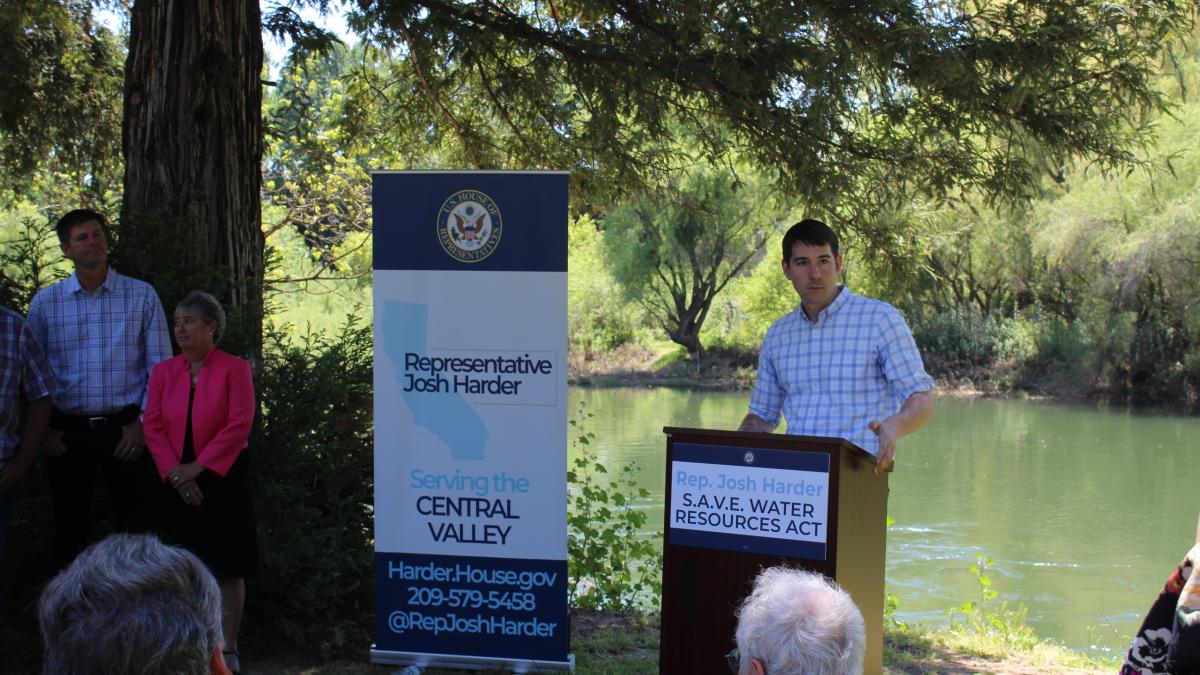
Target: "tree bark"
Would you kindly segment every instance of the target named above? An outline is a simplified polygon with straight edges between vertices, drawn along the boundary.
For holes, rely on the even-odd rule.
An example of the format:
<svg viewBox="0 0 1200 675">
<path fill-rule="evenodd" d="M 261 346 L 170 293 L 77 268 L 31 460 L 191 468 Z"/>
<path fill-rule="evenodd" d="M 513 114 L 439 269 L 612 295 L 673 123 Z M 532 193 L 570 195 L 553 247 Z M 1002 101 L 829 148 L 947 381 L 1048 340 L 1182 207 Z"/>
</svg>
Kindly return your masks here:
<svg viewBox="0 0 1200 675">
<path fill-rule="evenodd" d="M 228 338 L 222 345 L 247 357 L 257 358 L 261 351 L 263 254 L 264 242 L 261 226 L 261 72 L 263 60 L 260 7 L 257 0 L 135 0 L 132 11 L 130 41 L 126 67 L 123 133 L 125 176 L 120 236 L 114 255 L 125 270 L 154 284 L 169 313 L 181 296 L 196 288 L 210 291 L 223 303 L 229 316 Z"/>
</svg>

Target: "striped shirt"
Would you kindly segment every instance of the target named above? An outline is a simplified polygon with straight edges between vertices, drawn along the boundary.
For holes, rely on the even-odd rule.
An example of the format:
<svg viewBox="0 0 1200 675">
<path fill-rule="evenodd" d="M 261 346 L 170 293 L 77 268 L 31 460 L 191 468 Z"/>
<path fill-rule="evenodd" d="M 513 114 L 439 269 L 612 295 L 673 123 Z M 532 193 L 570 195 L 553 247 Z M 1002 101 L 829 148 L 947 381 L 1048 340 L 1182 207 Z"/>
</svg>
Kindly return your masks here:
<svg viewBox="0 0 1200 675">
<path fill-rule="evenodd" d="M 149 374 L 154 365 L 172 356 L 163 308 L 153 288 L 147 283 L 121 275 L 109 268 L 104 283 L 91 294 L 83 289 L 75 274 L 40 291 L 31 303 L 28 320 L 36 338 L 46 353 L 54 379 L 52 402 L 57 409 L 68 414 L 93 416 L 114 413 L 130 405 L 144 409 Z"/>
<path fill-rule="evenodd" d="M 873 419 L 881 420 L 895 413 L 911 394 L 933 389 L 933 380 L 925 372 L 922 359 L 908 327 L 900 313 L 887 303 L 853 294 L 843 287 L 831 304 L 819 313 L 815 322 L 809 320 L 800 307 L 777 321 L 768 331 L 761 350 L 757 377 L 749 412 L 773 424 L 778 423 L 781 411 L 789 434 L 839 437 L 847 439 L 875 456 L 878 452 L 878 437 L 867 426 Z"/>
<path fill-rule="evenodd" d="M 33 333 L 21 315 L 6 308 L 0 307 L 0 462 L 11 457 L 20 444 L 25 402 L 40 400 L 50 394 L 51 377 L 50 370 L 43 353 L 35 339 Z"/>
</svg>

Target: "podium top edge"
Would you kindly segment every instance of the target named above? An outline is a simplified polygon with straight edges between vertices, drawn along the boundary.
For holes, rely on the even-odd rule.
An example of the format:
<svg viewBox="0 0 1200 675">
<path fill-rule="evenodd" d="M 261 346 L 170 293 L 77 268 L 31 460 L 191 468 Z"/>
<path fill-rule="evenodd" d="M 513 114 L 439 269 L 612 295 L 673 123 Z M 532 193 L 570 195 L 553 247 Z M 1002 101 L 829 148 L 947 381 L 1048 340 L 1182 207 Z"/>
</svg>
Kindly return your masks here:
<svg viewBox="0 0 1200 675">
<path fill-rule="evenodd" d="M 568 170 L 480 170 L 465 169 L 463 170 L 449 169 L 398 170 L 394 169 L 375 169 L 368 172 L 371 176 L 378 175 L 401 174 L 413 175 L 422 174 L 472 174 L 477 175 L 490 174 L 497 175 L 501 174 L 544 175 L 568 175 L 572 172 Z"/>
<path fill-rule="evenodd" d="M 874 458 L 870 453 L 845 438 L 804 435 L 796 435 L 761 432 L 746 432 L 730 430 L 678 427 L 664 426 L 663 433 L 670 437 L 678 435 L 700 435 L 730 439 L 763 440 L 794 440 L 799 442 L 814 443 L 840 444 L 863 453 Z"/>
</svg>

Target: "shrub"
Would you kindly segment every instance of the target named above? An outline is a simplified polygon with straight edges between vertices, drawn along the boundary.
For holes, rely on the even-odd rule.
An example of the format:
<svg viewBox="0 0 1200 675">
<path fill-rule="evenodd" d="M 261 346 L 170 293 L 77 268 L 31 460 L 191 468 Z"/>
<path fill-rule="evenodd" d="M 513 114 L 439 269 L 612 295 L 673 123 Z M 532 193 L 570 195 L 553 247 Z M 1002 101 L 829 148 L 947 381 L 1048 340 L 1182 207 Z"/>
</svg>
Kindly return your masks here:
<svg viewBox="0 0 1200 675">
<path fill-rule="evenodd" d="M 592 416 L 581 402 L 578 418 L 568 421 L 578 435 L 572 442 L 578 453 L 567 473 L 570 490 L 568 516 L 568 592 L 572 605 L 578 608 L 617 611 L 658 606 L 661 593 L 662 558 L 660 549 L 641 533 L 647 519 L 645 511 L 638 509 L 634 499 L 646 499 L 650 492 L 636 486 L 637 465 L 633 462 L 622 467 L 615 479 L 607 479 L 608 472 L 592 444 L 594 434 L 584 430 L 583 423 Z"/>
<path fill-rule="evenodd" d="M 1079 322 L 1069 324 L 1058 318 L 1049 317 L 1035 323 L 1034 341 L 1036 346 L 1035 353 L 1028 363 L 1030 370 L 1036 375 L 1055 375 L 1082 383 L 1091 379 L 1087 374 L 1096 358 L 1090 341 L 1083 325 Z"/>
<path fill-rule="evenodd" d="M 296 343 L 271 330 L 266 335 L 259 390 L 262 414 L 252 438 L 262 574 L 248 592 L 247 631 L 264 638 L 269 634 L 295 648 L 323 655 L 357 653 L 368 643 L 373 609 L 373 557 L 372 328 L 350 321 L 336 338 L 310 335 Z"/>
<path fill-rule="evenodd" d="M 925 357 L 951 374 L 960 374 L 968 369 L 989 368 L 1002 361 L 1026 358 L 1033 348 L 1027 327 L 1018 319 L 983 314 L 971 308 L 956 308 L 916 319 L 912 325 L 914 338 Z"/>
<path fill-rule="evenodd" d="M 36 292 L 68 275 L 69 267 L 62 259 L 52 221 L 33 217 L 9 218 L 0 223 L 0 304 L 24 315 Z"/>
<path fill-rule="evenodd" d="M 601 234 L 590 216 L 583 215 L 570 221 L 568 230 L 570 253 L 570 273 L 568 277 L 568 315 L 570 350 L 584 353 L 584 360 L 590 360 L 595 353 L 608 352 L 636 339 L 638 330 L 645 322 L 644 312 L 634 303 L 628 303 L 621 300 L 620 289 L 611 273 L 611 265 L 602 247 Z"/>
</svg>

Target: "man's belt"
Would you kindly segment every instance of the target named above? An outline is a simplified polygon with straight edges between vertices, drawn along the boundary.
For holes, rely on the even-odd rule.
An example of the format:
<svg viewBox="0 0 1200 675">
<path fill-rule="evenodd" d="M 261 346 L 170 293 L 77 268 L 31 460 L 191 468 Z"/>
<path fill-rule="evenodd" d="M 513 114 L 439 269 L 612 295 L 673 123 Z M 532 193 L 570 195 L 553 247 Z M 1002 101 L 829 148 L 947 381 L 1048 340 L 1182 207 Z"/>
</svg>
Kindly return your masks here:
<svg viewBox="0 0 1200 675">
<path fill-rule="evenodd" d="M 131 405 L 116 412 L 102 415 L 73 415 L 62 412 L 56 408 L 52 412 L 50 423 L 51 428 L 62 431 L 96 431 L 110 429 L 125 425 L 137 419 L 140 409 L 137 405 Z"/>
</svg>

